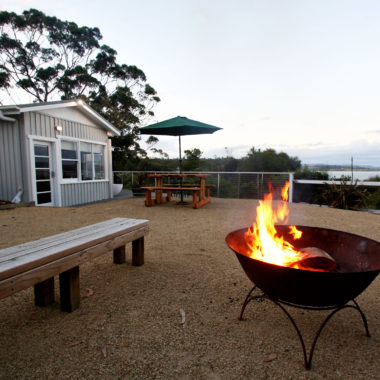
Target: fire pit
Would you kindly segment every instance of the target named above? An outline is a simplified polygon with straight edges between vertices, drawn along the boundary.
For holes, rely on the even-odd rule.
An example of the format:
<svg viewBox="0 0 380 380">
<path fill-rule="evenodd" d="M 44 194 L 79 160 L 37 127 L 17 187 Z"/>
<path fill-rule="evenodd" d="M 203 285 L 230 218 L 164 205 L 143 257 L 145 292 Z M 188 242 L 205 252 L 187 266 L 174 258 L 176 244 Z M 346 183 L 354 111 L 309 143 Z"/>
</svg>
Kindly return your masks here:
<svg viewBox="0 0 380 380">
<path fill-rule="evenodd" d="M 302 346 L 305 368 L 310 369 L 315 346 L 318 338 L 325 325 L 336 312 L 345 308 L 355 308 L 360 314 L 368 337 L 370 336 L 365 316 L 355 299 L 359 295 L 367 288 L 380 272 L 380 243 L 357 235 L 329 229 L 303 226 L 273 225 L 278 219 L 278 213 L 273 212 L 271 196 L 258 206 L 256 223 L 251 227 L 234 231 L 227 235 L 226 243 L 235 253 L 246 274 L 255 286 L 248 294 L 243 304 L 239 319 L 242 319 L 245 308 L 250 301 L 265 298 L 272 301 L 281 308 L 288 317 L 296 330 Z M 283 305 L 312 310 L 331 310 L 316 333 L 308 357 L 302 335 L 295 321 Z M 270 214 L 271 222 L 266 224 L 259 218 L 268 213 L 268 208 L 272 210 Z M 279 205 L 282 216 L 287 217 L 287 206 Z M 256 288 L 261 290 L 263 294 L 253 295 Z"/>
</svg>

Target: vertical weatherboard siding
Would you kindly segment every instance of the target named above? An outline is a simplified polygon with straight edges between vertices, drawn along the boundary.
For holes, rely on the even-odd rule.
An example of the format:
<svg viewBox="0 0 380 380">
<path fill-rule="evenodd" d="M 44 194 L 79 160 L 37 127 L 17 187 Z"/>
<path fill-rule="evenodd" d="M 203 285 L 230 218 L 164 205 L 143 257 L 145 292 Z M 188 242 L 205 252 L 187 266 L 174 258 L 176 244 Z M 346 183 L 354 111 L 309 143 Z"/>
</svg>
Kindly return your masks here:
<svg viewBox="0 0 380 380">
<path fill-rule="evenodd" d="M 98 201 L 102 200 L 109 199 L 111 195 L 110 194 L 108 181 L 104 181 L 100 182 L 85 182 L 69 184 L 61 184 L 61 194 L 62 206 L 72 206 L 84 204 Z"/>
<path fill-rule="evenodd" d="M 23 188 L 22 177 L 22 167 L 20 143 L 20 136 L 19 121 L 11 122 L 0 120 L 0 200 L 11 201 L 18 191 L 19 187 Z"/>
<path fill-rule="evenodd" d="M 37 112 L 29 112 L 28 118 L 29 132 L 31 135 L 52 138 L 56 138 L 55 126 L 58 125 L 62 126 L 63 130 L 60 136 L 64 136 L 86 140 L 94 141 L 107 142 L 107 132 L 97 127 L 84 124 Z"/>
</svg>

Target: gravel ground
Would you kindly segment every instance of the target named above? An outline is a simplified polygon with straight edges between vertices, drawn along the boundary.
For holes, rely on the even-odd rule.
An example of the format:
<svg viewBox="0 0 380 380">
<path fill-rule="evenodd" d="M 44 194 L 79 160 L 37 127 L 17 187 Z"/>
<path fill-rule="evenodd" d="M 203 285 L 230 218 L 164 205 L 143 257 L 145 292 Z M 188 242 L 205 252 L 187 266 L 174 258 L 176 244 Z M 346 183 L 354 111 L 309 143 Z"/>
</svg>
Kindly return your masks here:
<svg viewBox="0 0 380 380">
<path fill-rule="evenodd" d="M 59 310 L 58 283 L 56 287 L 56 304 L 43 308 L 33 306 L 33 289 L 28 289 L 0 301 L 0 379 L 57 379 L 78 378 L 131 379 L 380 379 L 380 277 L 357 299 L 367 317 L 372 338 L 366 338 L 359 314 L 354 310 L 342 310 L 334 316 L 323 331 L 317 345 L 311 371 L 304 370 L 301 347 L 294 329 L 280 309 L 268 301 L 253 302 L 247 307 L 244 321 L 237 320 L 243 300 L 252 285 L 244 273 L 234 254 L 225 244 L 225 236 L 231 231 L 251 225 L 258 201 L 217 199 L 196 211 L 189 206 L 178 206 L 173 202 L 150 208 L 143 207 L 143 199 L 131 198 L 72 208 L 27 207 L 0 211 L 0 248 L 6 247 L 119 216 L 150 220 L 150 232 L 145 241 L 145 266 L 135 267 L 130 266 L 130 246 L 127 265 L 113 265 L 111 252 L 81 266 L 81 307 L 72 313 L 64 313 Z M 303 204 L 291 204 L 289 223 L 330 228 L 360 234 L 380 241 L 380 215 L 363 212 L 344 211 Z M 326 312 L 294 309 L 289 310 L 300 326 L 308 347 Z"/>
</svg>

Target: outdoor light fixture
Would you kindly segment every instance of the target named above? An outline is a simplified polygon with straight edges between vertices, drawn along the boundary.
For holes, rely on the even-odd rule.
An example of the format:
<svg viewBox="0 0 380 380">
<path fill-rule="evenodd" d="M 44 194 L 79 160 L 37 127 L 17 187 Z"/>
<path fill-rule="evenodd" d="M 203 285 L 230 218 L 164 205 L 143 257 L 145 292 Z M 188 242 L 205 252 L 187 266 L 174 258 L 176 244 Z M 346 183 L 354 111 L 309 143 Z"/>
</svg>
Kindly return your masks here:
<svg viewBox="0 0 380 380">
<path fill-rule="evenodd" d="M 63 131 L 63 127 L 59 125 L 57 125 L 56 124 L 55 129 L 58 133 L 61 133 Z"/>
</svg>

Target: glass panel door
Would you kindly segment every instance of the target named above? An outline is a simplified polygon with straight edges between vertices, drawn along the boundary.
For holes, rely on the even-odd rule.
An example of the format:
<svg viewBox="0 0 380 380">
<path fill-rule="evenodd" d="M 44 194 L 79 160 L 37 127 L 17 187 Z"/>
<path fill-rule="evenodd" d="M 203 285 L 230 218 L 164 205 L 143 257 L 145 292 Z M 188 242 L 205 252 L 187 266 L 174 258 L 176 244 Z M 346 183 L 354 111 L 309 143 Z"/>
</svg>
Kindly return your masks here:
<svg viewBox="0 0 380 380">
<path fill-rule="evenodd" d="M 40 142 L 34 142 L 34 161 L 35 173 L 36 195 L 36 205 L 53 205 L 53 189 L 52 182 L 51 151 L 51 147 L 50 143 Z"/>
</svg>

